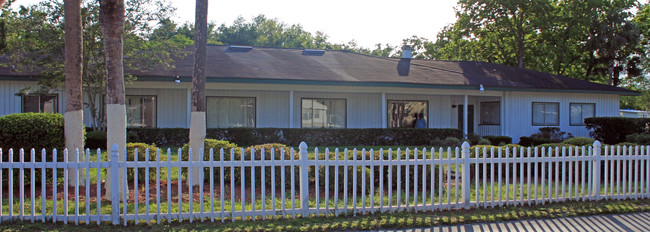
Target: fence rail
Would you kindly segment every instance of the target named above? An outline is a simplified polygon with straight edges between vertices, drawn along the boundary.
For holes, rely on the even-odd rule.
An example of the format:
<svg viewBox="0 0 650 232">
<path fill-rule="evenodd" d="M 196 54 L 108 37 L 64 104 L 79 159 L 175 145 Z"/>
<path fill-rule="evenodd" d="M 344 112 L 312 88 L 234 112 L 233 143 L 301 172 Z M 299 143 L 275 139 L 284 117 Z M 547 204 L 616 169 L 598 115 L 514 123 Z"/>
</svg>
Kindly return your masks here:
<svg viewBox="0 0 650 232">
<path fill-rule="evenodd" d="M 51 153 L 43 150 L 38 161 L 36 151 L 0 151 L 0 222 L 12 220 L 76 223 L 147 223 L 177 220 L 226 221 L 305 217 L 314 215 L 330 216 L 411 210 L 418 211 L 430 211 L 505 206 L 535 205 L 572 200 L 646 198 L 650 196 L 650 147 L 601 146 L 599 141 L 588 147 L 532 148 L 493 148 L 479 147 L 472 149 L 465 143 L 459 148 L 378 150 L 354 149 L 314 151 L 309 152 L 306 144 L 302 143 L 298 152 L 290 150 L 251 151 L 248 155 L 242 150 L 199 152 L 198 161 L 182 160 L 182 151 L 144 151 L 145 160 L 138 160 L 138 150 L 133 161 L 126 161 L 126 149 L 119 150 L 115 145 L 108 154 L 98 150 L 94 153 L 87 149 L 84 153 L 63 151 L 63 162 L 54 149 Z M 198 178 L 189 174 L 191 169 L 200 169 Z M 120 184 L 120 175 L 126 177 Z M 194 158 L 190 150 L 189 160 Z M 71 155 L 75 161 L 67 161 Z"/>
</svg>

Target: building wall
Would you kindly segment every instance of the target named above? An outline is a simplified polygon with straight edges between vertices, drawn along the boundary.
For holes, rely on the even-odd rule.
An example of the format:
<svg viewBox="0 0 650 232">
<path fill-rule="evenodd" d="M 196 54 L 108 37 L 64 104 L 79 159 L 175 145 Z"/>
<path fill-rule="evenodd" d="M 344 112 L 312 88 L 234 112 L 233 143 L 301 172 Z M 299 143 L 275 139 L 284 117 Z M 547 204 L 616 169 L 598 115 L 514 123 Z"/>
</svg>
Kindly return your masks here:
<svg viewBox="0 0 650 232">
<path fill-rule="evenodd" d="M 458 107 L 464 103 L 464 93 L 469 96 L 468 101 L 469 105 L 474 105 L 474 116 L 473 120 L 475 132 L 480 135 L 509 135 L 516 143 L 521 136 L 528 136 L 537 132 L 541 126 L 532 126 L 532 102 L 559 102 L 560 130 L 568 132 L 575 136 L 590 136 L 584 126 L 573 126 L 569 124 L 570 116 L 569 103 L 595 103 L 597 117 L 610 116 L 619 116 L 619 96 L 611 94 L 533 92 L 516 92 L 486 91 L 482 93 L 475 91 L 372 87 L 366 88 L 355 87 L 283 85 L 208 83 L 207 96 L 235 96 L 256 98 L 256 124 L 257 128 L 272 127 L 289 128 L 287 127 L 301 128 L 301 98 L 335 98 L 346 99 L 347 117 L 347 128 L 379 128 L 386 127 L 385 119 L 387 114 L 381 107 L 390 100 L 418 100 L 427 101 L 429 105 L 429 115 L 428 122 L 429 128 L 458 128 L 458 109 L 452 106 Z M 126 95 L 157 95 L 157 127 L 164 128 L 182 127 L 187 128 L 189 124 L 189 117 L 191 90 L 191 83 L 174 84 L 151 82 L 139 82 L 126 88 Z M 0 115 L 20 113 L 22 109 L 21 97 L 14 95 L 23 88 L 37 85 L 32 81 L 0 81 Z M 480 103 L 486 101 L 499 101 L 505 99 L 501 106 L 505 113 L 501 115 L 501 125 L 480 125 Z M 58 91 L 59 101 L 59 112 L 63 113 L 65 104 L 63 91 Z M 88 109 L 84 112 L 86 125 L 91 125 Z M 289 105 L 293 94 L 293 107 Z M 386 98 L 381 98 L 383 92 Z M 289 124 L 291 116 L 293 123 Z M 293 114 L 289 112 L 293 108 Z"/>
<path fill-rule="evenodd" d="M 30 87 L 37 89 L 37 82 L 33 81 L 0 81 L 0 116 L 9 114 L 18 113 L 22 113 L 22 97 L 15 95 L 20 91 L 25 88 Z M 58 95 L 58 112 L 63 113 L 65 108 L 64 95 L 64 91 L 52 91 Z"/>
<path fill-rule="evenodd" d="M 506 134 L 513 138 L 514 142 L 518 141 L 520 136 L 528 136 L 532 134 L 537 133 L 542 126 L 532 126 L 532 102 L 559 102 L 559 128 L 563 131 L 570 133 L 576 137 L 580 136 L 589 137 L 589 134 L 585 126 L 570 126 L 570 103 L 595 103 L 595 117 L 618 117 L 619 101 L 619 96 L 611 94 L 593 94 L 571 93 L 531 92 L 507 92 L 505 104 L 506 106 Z"/>
<path fill-rule="evenodd" d="M 270 91 L 256 90 L 252 91 L 248 90 L 233 90 L 211 89 L 207 89 L 205 95 L 209 97 L 214 96 L 247 97 L 254 97 L 256 100 L 256 127 L 261 128 L 268 128 L 272 127 L 277 128 L 285 128 L 289 127 L 289 91 Z"/>
</svg>

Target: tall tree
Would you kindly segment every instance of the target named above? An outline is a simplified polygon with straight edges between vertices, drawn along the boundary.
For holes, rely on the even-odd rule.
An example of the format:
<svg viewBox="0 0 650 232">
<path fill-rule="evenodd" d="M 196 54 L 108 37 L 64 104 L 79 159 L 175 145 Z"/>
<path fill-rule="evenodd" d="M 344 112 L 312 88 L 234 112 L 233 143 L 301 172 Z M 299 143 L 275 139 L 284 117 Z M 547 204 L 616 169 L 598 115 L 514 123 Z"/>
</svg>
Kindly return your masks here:
<svg viewBox="0 0 650 232">
<path fill-rule="evenodd" d="M 19 71 L 33 71 L 33 67 L 42 72 L 38 80 L 40 85 L 45 87 L 42 91 L 63 89 L 65 80 L 64 63 L 64 28 L 63 17 L 64 5 L 62 0 L 44 0 L 35 5 L 27 6 L 22 6 L 16 10 L 6 9 L 0 22 L 6 22 L 6 47 L 3 51 Z M 126 17 L 123 54 L 125 70 L 134 71 L 148 70 L 154 67 L 169 69 L 173 68 L 173 59 L 189 54 L 185 48 L 193 43 L 183 34 L 179 34 L 169 37 L 153 36 L 153 32 L 165 25 L 159 24 L 155 27 L 151 27 L 151 22 L 159 21 L 173 16 L 174 9 L 167 0 L 128 0 L 125 4 Z M 95 130 L 105 130 L 106 123 L 105 110 L 103 98 L 106 94 L 107 73 L 105 65 L 103 41 L 99 19 L 99 7 L 96 2 L 82 1 L 81 15 L 82 19 L 83 47 L 82 63 L 83 74 L 82 83 L 87 117 L 93 120 L 87 125 Z M 125 74 L 125 83 L 128 84 L 136 78 Z"/>
<path fill-rule="evenodd" d="M 106 98 L 107 126 L 107 146 L 109 150 L 114 143 L 121 149 L 125 149 L 126 145 L 126 118 L 125 95 L 124 78 L 123 55 L 123 39 L 125 20 L 125 11 L 124 0 L 100 0 L 100 22 L 103 39 L 107 77 L 107 94 Z M 124 174 L 120 171 L 118 180 L 111 180 L 120 183 L 126 181 Z M 120 160 L 124 159 L 125 154 L 120 151 Z M 121 183 L 119 193 L 125 191 L 124 187 Z M 107 189 L 107 195 L 111 192 Z"/>
<path fill-rule="evenodd" d="M 83 161 L 84 134 L 83 127 L 83 111 L 82 88 L 82 55 L 83 51 L 82 44 L 81 0 L 67 0 L 64 2 L 65 14 L 65 77 L 66 98 L 65 115 L 65 146 L 71 152 L 80 151 L 78 154 Z M 70 171 L 71 180 L 68 185 L 74 184 L 77 177 L 73 171 Z M 68 161 L 74 161 L 77 157 L 70 155 Z"/>
<path fill-rule="evenodd" d="M 194 42 L 195 47 L 192 83 L 192 102 L 191 111 L 190 134 L 190 147 L 193 152 L 193 161 L 200 161 L 200 152 L 204 145 L 206 130 L 206 102 L 205 91 L 206 73 L 205 75 L 206 62 L 207 28 L 208 0 L 196 0 Z M 189 187 L 200 184 L 199 176 L 200 168 L 192 168 L 191 174 L 193 178 Z"/>
<path fill-rule="evenodd" d="M 629 52 L 624 51 L 631 46 L 635 46 L 639 38 L 639 32 L 634 24 L 630 19 L 631 15 L 628 11 L 632 4 L 620 4 L 620 2 L 615 1 L 611 3 L 606 2 L 597 18 L 593 19 L 592 27 L 589 32 L 589 36 L 586 47 L 591 52 L 592 61 L 600 60 L 605 62 L 607 68 L 608 84 L 616 86 L 619 84 L 619 76 L 620 70 L 615 70 L 617 65 L 617 59 L 621 63 L 628 58 Z"/>
</svg>

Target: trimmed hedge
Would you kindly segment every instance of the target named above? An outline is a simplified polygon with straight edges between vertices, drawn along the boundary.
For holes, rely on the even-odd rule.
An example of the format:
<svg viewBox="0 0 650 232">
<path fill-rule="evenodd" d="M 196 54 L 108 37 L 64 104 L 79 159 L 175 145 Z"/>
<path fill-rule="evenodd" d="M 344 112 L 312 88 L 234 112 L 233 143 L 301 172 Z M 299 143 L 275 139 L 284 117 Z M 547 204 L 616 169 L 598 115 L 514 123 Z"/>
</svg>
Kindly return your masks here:
<svg viewBox="0 0 650 232">
<path fill-rule="evenodd" d="M 60 114 L 40 113 L 20 113 L 7 115 L 0 117 L 0 148 L 6 151 L 12 148 L 17 151 L 18 149 L 23 148 L 27 151 L 33 147 L 37 152 L 44 148 L 49 151 L 56 147 L 59 151 L 65 146 L 64 135 L 64 116 Z"/>
<path fill-rule="evenodd" d="M 565 144 L 577 146 L 592 146 L 595 141 L 595 140 L 590 138 L 584 137 L 575 137 L 566 140 L 561 143 L 564 144 Z"/>
<path fill-rule="evenodd" d="M 243 146 L 271 143 L 279 143 L 297 147 L 303 140 L 310 146 L 329 146 L 352 145 L 385 146 L 405 145 L 409 146 L 430 145 L 435 138 L 443 139 L 449 137 L 462 138 L 462 132 L 457 129 L 413 129 L 409 128 L 389 129 L 323 129 L 269 128 L 207 128 L 206 138 L 224 140 Z M 140 142 L 162 146 L 172 146 L 181 147 L 189 141 L 189 129 L 181 128 L 129 128 L 128 131 L 137 134 Z"/>
<path fill-rule="evenodd" d="M 511 144 L 512 142 L 512 138 L 507 136 L 483 136 L 483 138 L 489 140 L 490 144 L 496 146 L 498 146 L 502 144 Z"/>
<path fill-rule="evenodd" d="M 626 141 L 626 136 L 628 135 L 640 133 L 649 133 L 650 118 L 634 118 L 612 117 L 593 117 L 585 119 L 585 125 L 588 130 L 590 130 L 590 135 L 597 140 L 604 142 L 606 144 L 617 144 Z"/>
<path fill-rule="evenodd" d="M 24 148 L 24 162 L 32 162 L 30 150 L 35 149 L 35 162 L 42 162 L 42 150 L 46 149 L 46 161 L 52 161 L 53 157 L 53 148 L 58 150 L 57 162 L 64 161 L 63 148 L 65 146 L 64 135 L 64 116 L 60 114 L 42 113 L 20 113 L 7 115 L 0 117 L 0 149 L 2 149 L 3 154 L 1 162 L 8 162 L 10 158 L 9 149 L 13 148 L 13 162 L 20 162 L 20 149 Z M 20 178 L 17 171 L 13 173 L 13 187 L 16 188 L 20 185 Z M 41 168 L 35 169 L 35 184 L 41 184 Z M 29 183 L 31 180 L 30 174 L 25 171 L 24 183 Z M 2 181 L 3 186 L 8 190 L 8 176 L 5 176 Z M 47 170 L 47 183 L 52 182 L 51 174 L 52 170 Z M 63 169 L 57 169 L 58 176 L 63 176 Z"/>
<path fill-rule="evenodd" d="M 85 141 L 85 147 L 89 149 L 99 149 L 106 150 L 107 139 L 107 135 L 106 132 L 100 131 L 92 131 L 87 133 Z"/>
<path fill-rule="evenodd" d="M 638 134 L 634 134 L 628 135 L 626 137 L 626 142 L 643 145 L 650 145 L 650 134 L 640 133 L 636 133 Z"/>
</svg>

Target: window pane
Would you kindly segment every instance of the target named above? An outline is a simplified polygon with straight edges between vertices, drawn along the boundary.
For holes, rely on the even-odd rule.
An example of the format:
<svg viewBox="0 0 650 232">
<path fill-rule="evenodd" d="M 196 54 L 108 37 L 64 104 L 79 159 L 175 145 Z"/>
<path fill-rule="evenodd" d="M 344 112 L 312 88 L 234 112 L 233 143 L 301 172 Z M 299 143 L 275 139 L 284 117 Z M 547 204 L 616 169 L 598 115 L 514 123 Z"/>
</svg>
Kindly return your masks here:
<svg viewBox="0 0 650 232">
<path fill-rule="evenodd" d="M 58 106 L 57 95 L 34 95 L 30 96 L 23 96 L 23 112 L 50 113 L 54 113 L 58 112 Z"/>
<path fill-rule="evenodd" d="M 404 101 L 388 100 L 388 120 L 390 128 L 414 128 L 416 123 L 415 123 L 417 118 L 420 113 L 423 115 L 423 120 L 422 124 L 423 128 L 428 128 L 428 102 L 424 101 Z"/>
<path fill-rule="evenodd" d="M 27 113 L 28 112 L 36 112 L 36 113 L 40 112 L 39 105 L 39 96 L 23 96 L 23 112 Z"/>
<path fill-rule="evenodd" d="M 500 123 L 500 103 L 498 102 L 481 102 L 481 124 L 492 125 L 499 125 Z"/>
<path fill-rule="evenodd" d="M 533 120 L 532 124 L 538 126 L 555 126 L 559 125 L 559 103 L 533 103 L 532 112 L 532 120 Z"/>
<path fill-rule="evenodd" d="M 244 127 L 255 127 L 255 119 L 256 115 L 255 104 L 255 98 L 235 97 L 207 97 L 207 127 L 212 128 L 221 128 Z"/>
<path fill-rule="evenodd" d="M 544 104 L 540 103 L 533 103 L 532 111 L 532 115 L 533 125 L 543 125 L 544 123 Z"/>
<path fill-rule="evenodd" d="M 559 104 L 553 103 L 548 103 L 546 104 L 545 105 L 545 124 L 543 125 L 559 125 Z"/>
<path fill-rule="evenodd" d="M 581 123 L 584 124 L 584 119 L 595 116 L 595 104 L 583 104 L 582 107 L 582 119 Z"/>
<path fill-rule="evenodd" d="M 571 114 L 570 119 L 571 125 L 584 125 L 584 120 L 585 118 L 594 117 L 595 113 L 595 104 L 591 103 L 582 104 L 578 103 L 571 103 L 570 106 Z"/>
<path fill-rule="evenodd" d="M 125 100 L 126 102 L 127 123 L 127 127 L 156 127 L 156 96 L 126 96 Z"/>
<path fill-rule="evenodd" d="M 302 99 L 302 128 L 346 128 L 346 100 L 342 99 Z"/>
<path fill-rule="evenodd" d="M 580 104 L 570 104 L 570 113 L 571 113 L 570 117 L 570 121 L 571 125 L 578 125 L 582 124 L 582 108 Z"/>
<path fill-rule="evenodd" d="M 56 113 L 57 111 L 57 96 L 41 96 L 39 106 L 40 104 L 40 112 L 47 113 Z"/>
</svg>

